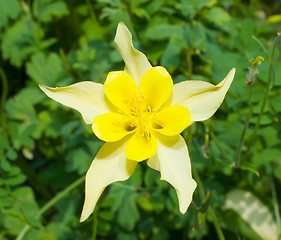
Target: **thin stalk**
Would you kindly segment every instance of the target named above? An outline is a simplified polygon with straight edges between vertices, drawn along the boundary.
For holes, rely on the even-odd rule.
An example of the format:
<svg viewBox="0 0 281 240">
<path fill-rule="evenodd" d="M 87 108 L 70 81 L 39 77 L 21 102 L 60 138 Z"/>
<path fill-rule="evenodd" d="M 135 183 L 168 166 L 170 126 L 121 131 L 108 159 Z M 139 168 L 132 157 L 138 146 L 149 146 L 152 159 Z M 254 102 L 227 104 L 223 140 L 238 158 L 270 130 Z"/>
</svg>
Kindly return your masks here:
<svg viewBox="0 0 281 240">
<path fill-rule="evenodd" d="M 232 161 L 220 145 L 213 132 L 211 130 L 209 133 L 212 139 L 220 151 L 224 157 L 228 162 L 232 162 Z"/>
<path fill-rule="evenodd" d="M 93 215 L 93 229 L 92 240 L 96 240 L 97 233 L 98 221 L 98 213 L 99 209 L 97 205 Z"/>
<path fill-rule="evenodd" d="M 41 208 L 39 210 L 35 216 L 35 218 L 39 218 L 48 210 L 53 206 L 60 200 L 63 198 L 70 192 L 84 182 L 85 178 L 85 176 L 82 176 L 74 182 L 69 186 L 60 192 L 53 198 L 49 201 Z M 27 223 L 17 237 L 16 240 L 22 240 L 25 235 L 25 234 L 33 227 L 28 224 Z"/>
<path fill-rule="evenodd" d="M 6 123 L 5 114 L 4 109 L 5 111 L 5 103 L 8 93 L 8 82 L 7 77 L 3 69 L 0 66 L 0 75 L 2 83 L 2 90 L 0 106 L 0 110 L 1 124 L 4 130 L 6 127 Z"/>
<path fill-rule="evenodd" d="M 189 146 L 192 141 L 192 125 L 190 125 L 187 130 L 188 131 L 187 140 L 187 146 Z"/>
<path fill-rule="evenodd" d="M 187 56 L 188 72 L 188 79 L 192 79 L 193 73 L 193 66 L 192 59 L 193 51 L 192 49 L 188 49 L 187 52 Z"/>
<path fill-rule="evenodd" d="M 269 56 L 267 51 L 263 44 L 259 41 L 261 40 L 259 40 L 254 36 L 251 37 L 260 45 L 260 46 L 265 53 L 268 59 L 269 59 Z"/>
<path fill-rule="evenodd" d="M 270 91 L 273 78 L 272 74 L 273 70 L 273 61 L 276 47 L 280 36 L 277 36 L 274 42 L 271 57 L 269 60 L 269 70 L 267 84 L 263 100 L 259 115 L 257 120 L 256 125 L 250 139 L 247 150 L 243 157 L 242 162 L 246 160 L 250 151 L 251 147 L 252 147 L 258 130 L 260 125 L 260 122 L 262 118 L 266 104 L 269 94 Z"/>
<path fill-rule="evenodd" d="M 237 149 L 236 154 L 236 155 L 234 163 L 234 167 L 237 168 L 239 168 L 241 157 L 241 153 L 243 144 L 245 139 L 246 133 L 248 129 L 250 120 L 251 117 L 253 112 L 252 95 L 252 85 L 249 85 L 249 96 L 250 108 L 248 117 L 244 125 L 243 129 Z"/>
<path fill-rule="evenodd" d="M 205 202 L 206 198 L 205 191 L 203 185 L 196 169 L 192 164 L 192 171 L 194 178 L 197 183 L 197 187 L 199 191 L 200 199 L 201 197 L 201 202 Z M 218 221 L 210 205 L 208 208 L 208 213 L 209 213 L 211 217 L 216 231 L 218 236 L 219 240 L 225 240 L 223 233 L 221 229 Z"/>
<path fill-rule="evenodd" d="M 257 0 L 251 0 L 250 3 L 249 7 L 250 17 L 253 18 L 255 13 L 256 6 Z"/>
</svg>

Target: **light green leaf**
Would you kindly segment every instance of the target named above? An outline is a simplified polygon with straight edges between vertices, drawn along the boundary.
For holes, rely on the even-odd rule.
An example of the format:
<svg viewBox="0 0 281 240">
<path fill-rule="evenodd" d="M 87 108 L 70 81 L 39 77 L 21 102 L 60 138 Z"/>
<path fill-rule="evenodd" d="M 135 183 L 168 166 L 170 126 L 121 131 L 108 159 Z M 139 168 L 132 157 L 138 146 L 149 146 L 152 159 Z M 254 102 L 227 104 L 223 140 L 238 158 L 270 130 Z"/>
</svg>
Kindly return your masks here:
<svg viewBox="0 0 281 240">
<path fill-rule="evenodd" d="M 51 22 L 53 16 L 54 17 L 61 17 L 67 15 L 69 12 L 66 4 L 64 1 L 44 0 L 35 0 L 33 4 L 33 11 L 35 16 L 43 22 Z"/>
<path fill-rule="evenodd" d="M 43 35 L 42 29 L 40 29 L 38 25 L 26 17 L 21 19 L 16 22 L 4 33 L 1 47 L 3 54 L 3 58 L 10 61 L 14 65 L 18 67 L 22 65 L 23 61 L 31 54 L 35 52 L 38 46 L 38 41 Z M 36 37 L 36 41 L 35 38 Z"/>
<path fill-rule="evenodd" d="M 0 30 L 7 25 L 8 21 L 9 18 L 14 19 L 18 16 L 21 11 L 21 7 L 20 6 L 19 1 L 15 0 L 0 0 L 0 7 L 1 5 L 0 12 Z"/>
<path fill-rule="evenodd" d="M 230 16 L 223 8 L 217 7 L 212 7 L 208 13 L 207 13 L 206 17 L 209 21 L 214 23 L 220 26 L 223 26 L 226 22 L 230 21 L 231 17 Z"/>
<path fill-rule="evenodd" d="M 136 204 L 136 200 L 135 199 L 136 195 L 133 194 L 125 198 L 125 199 L 120 209 L 118 216 L 118 222 L 125 228 L 129 231 L 132 231 L 137 222 L 140 217 Z"/>
<path fill-rule="evenodd" d="M 33 88 L 29 87 L 31 88 L 26 88 L 19 92 L 17 95 L 7 101 L 6 106 L 6 110 L 8 114 L 8 115 L 11 119 L 24 120 L 37 119 L 37 116 L 34 107 L 35 104 L 38 103 L 44 99 L 44 95 L 43 95 L 38 87 Z"/>
<path fill-rule="evenodd" d="M 26 67 L 27 69 L 27 73 L 32 79 L 34 81 L 39 84 L 43 84 L 49 86 L 54 86 L 56 82 L 63 71 L 61 59 L 59 57 L 56 53 L 51 53 L 47 55 L 41 52 L 35 54 L 31 57 L 31 61 L 27 63 Z"/>
<path fill-rule="evenodd" d="M 253 230 L 257 233 L 265 240 L 278 240 L 278 234 L 276 222 L 275 222 L 271 213 L 265 204 L 264 204 L 254 195 L 251 192 L 240 189 L 235 189 L 227 193 L 226 198 L 225 209 L 232 209 L 241 216 L 243 220 L 249 224 Z"/>
<path fill-rule="evenodd" d="M 164 24 L 160 25 L 156 25 L 149 28 L 148 29 L 145 34 L 148 39 L 157 40 L 161 40 L 168 39 L 172 36 L 177 36 L 181 34 L 182 34 L 182 30 L 181 26 L 173 25 Z"/>
</svg>

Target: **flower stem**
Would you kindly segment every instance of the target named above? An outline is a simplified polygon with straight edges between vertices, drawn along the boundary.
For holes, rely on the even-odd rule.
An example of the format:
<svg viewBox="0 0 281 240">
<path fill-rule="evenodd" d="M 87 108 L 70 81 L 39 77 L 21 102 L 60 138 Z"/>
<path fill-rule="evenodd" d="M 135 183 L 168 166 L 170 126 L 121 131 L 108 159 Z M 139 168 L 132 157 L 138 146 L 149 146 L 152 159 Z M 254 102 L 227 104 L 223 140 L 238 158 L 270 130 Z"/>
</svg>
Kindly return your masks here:
<svg viewBox="0 0 281 240">
<path fill-rule="evenodd" d="M 275 39 L 273 47 L 271 56 L 269 60 L 269 70 L 267 84 L 263 100 L 259 115 L 253 132 L 250 138 L 248 145 L 248 147 L 241 162 L 243 162 L 247 159 L 248 155 L 256 137 L 256 134 L 259 128 L 260 124 L 260 122 L 262 118 L 267 101 L 271 87 L 273 78 L 273 62 L 275 51 L 278 41 L 280 38 L 280 36 L 277 36 Z"/>
<path fill-rule="evenodd" d="M 187 52 L 187 56 L 188 72 L 188 79 L 192 79 L 193 73 L 193 64 L 192 59 L 193 51 L 192 49 L 188 49 Z"/>
<path fill-rule="evenodd" d="M 85 176 L 82 176 L 74 182 L 69 186 L 60 192 L 53 198 L 49 201 L 40 209 L 39 210 L 35 216 L 35 218 L 39 218 L 48 210 L 60 200 L 63 198 L 70 192 L 84 182 L 85 178 Z M 22 240 L 25 235 L 25 234 L 33 227 L 28 224 L 27 223 L 17 237 L 16 240 Z"/>
<path fill-rule="evenodd" d="M 98 221 L 98 213 L 99 209 L 98 205 L 97 205 L 93 215 L 93 229 L 92 240 L 96 240 L 97 235 Z"/>
<path fill-rule="evenodd" d="M 224 157 L 228 162 L 232 162 L 232 160 L 230 158 L 223 149 L 220 145 L 213 132 L 211 131 L 209 131 L 209 133 L 212 139 L 218 148 L 221 152 Z"/>
<path fill-rule="evenodd" d="M 246 133 L 248 129 L 250 120 L 251 117 L 253 112 L 252 95 L 252 85 L 249 85 L 249 96 L 250 108 L 248 117 L 244 125 L 242 133 L 240 139 L 237 149 L 235 158 L 234 165 L 235 168 L 239 168 L 241 157 L 241 153 L 243 144 L 245 139 Z"/>
<path fill-rule="evenodd" d="M 201 200 L 201 202 L 205 202 L 206 198 L 205 191 L 203 185 L 196 169 L 192 164 L 192 171 L 194 178 L 197 183 L 197 188 L 198 186 L 199 193 Z M 221 229 L 218 221 L 210 205 L 208 208 L 208 213 L 209 213 L 211 217 L 216 231 L 218 236 L 219 240 L 225 240 L 223 233 Z"/>
</svg>

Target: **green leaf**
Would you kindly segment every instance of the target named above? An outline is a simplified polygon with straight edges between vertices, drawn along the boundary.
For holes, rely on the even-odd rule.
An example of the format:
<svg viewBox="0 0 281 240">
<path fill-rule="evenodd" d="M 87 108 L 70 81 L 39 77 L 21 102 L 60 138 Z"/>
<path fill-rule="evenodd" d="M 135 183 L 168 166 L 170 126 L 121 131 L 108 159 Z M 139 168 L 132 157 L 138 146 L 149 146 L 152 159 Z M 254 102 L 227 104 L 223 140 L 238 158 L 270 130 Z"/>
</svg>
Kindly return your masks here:
<svg viewBox="0 0 281 240">
<path fill-rule="evenodd" d="M 143 197 L 137 199 L 137 202 L 141 208 L 147 211 L 153 211 L 154 207 L 151 201 L 151 197 L 147 196 L 143 196 Z"/>
<path fill-rule="evenodd" d="M 277 178 L 281 178 L 281 166 L 280 166 L 274 169 L 274 176 Z"/>
<path fill-rule="evenodd" d="M 244 221 L 246 221 L 256 233 L 260 235 L 261 239 L 270 240 L 278 239 L 278 235 L 277 226 L 271 213 L 265 204 L 264 204 L 254 195 L 251 192 L 240 189 L 234 189 L 227 193 L 225 207 L 227 209 L 232 209 L 242 217 Z"/>
<path fill-rule="evenodd" d="M 35 54 L 31 57 L 31 61 L 27 63 L 26 67 L 26 71 L 29 76 L 30 76 L 32 80 L 39 84 L 41 84 L 49 86 L 54 86 L 57 81 L 62 73 L 63 72 L 62 63 L 60 57 L 55 53 L 51 53 L 48 55 L 41 52 Z"/>
<path fill-rule="evenodd" d="M 3 58 L 10 61 L 10 62 L 17 67 L 20 67 L 25 59 L 30 55 L 36 51 L 40 40 L 43 35 L 42 29 L 39 28 L 38 24 L 34 23 L 28 17 L 23 17 L 16 22 L 4 33 L 2 41 L 1 47 L 3 54 Z"/>
<path fill-rule="evenodd" d="M 32 7 L 33 7 L 33 10 L 34 14 L 40 21 L 45 22 L 51 22 L 53 16 L 58 18 L 67 15 L 69 12 L 66 3 L 62 1 L 46 0 L 35 0 Z"/>
<path fill-rule="evenodd" d="M 1 5 L 0 12 L 0 30 L 4 27 L 8 25 L 8 19 L 10 18 L 15 20 L 21 11 L 21 8 L 18 0 L 0 0 L 0 7 Z"/>
<path fill-rule="evenodd" d="M 171 42 L 171 40 L 165 49 L 165 50 L 162 56 L 160 64 L 166 68 L 168 69 L 173 68 L 177 68 L 180 63 L 180 59 L 181 45 L 175 42 Z M 178 41 L 181 42 L 181 40 Z"/>
<path fill-rule="evenodd" d="M 134 195 L 127 196 L 120 209 L 119 212 L 117 219 L 118 219 L 118 223 L 123 227 L 129 231 L 132 231 L 135 226 L 137 222 L 140 217 L 136 204 L 136 195 L 132 194 Z"/>
<path fill-rule="evenodd" d="M 10 148 L 7 153 L 7 157 L 11 160 L 15 160 L 17 157 L 17 152 L 12 148 Z"/>
<path fill-rule="evenodd" d="M 8 185 L 13 186 L 19 185 L 26 181 L 26 176 L 22 174 L 18 175 L 13 177 L 11 177 L 6 181 Z"/>
<path fill-rule="evenodd" d="M 89 153 L 88 149 L 85 149 L 87 148 L 80 146 L 78 146 L 70 152 L 69 150 L 66 156 L 67 163 L 66 170 L 70 172 L 75 171 L 77 171 L 80 175 L 85 173 L 88 169 L 92 160 L 93 160 L 94 156 Z"/>
<path fill-rule="evenodd" d="M 117 235 L 117 240 L 136 240 L 138 239 L 136 234 L 132 232 L 133 233 L 119 232 Z"/>
<path fill-rule="evenodd" d="M 212 7 L 208 12 L 206 15 L 206 17 L 209 21 L 214 23 L 218 25 L 218 26 L 222 26 L 231 19 L 229 14 L 222 8 L 218 7 Z"/>
<path fill-rule="evenodd" d="M 34 105 L 42 101 L 45 97 L 42 93 L 38 87 L 33 88 L 29 87 L 30 88 L 25 88 L 12 98 L 8 100 L 6 104 L 6 108 L 8 115 L 11 119 L 23 120 L 27 121 L 32 119 L 35 120 L 37 119 L 37 115 L 34 108 Z"/>
<path fill-rule="evenodd" d="M 150 168 L 146 168 L 144 176 L 144 182 L 147 187 L 151 187 L 154 186 L 156 181 L 159 177 L 159 173 L 156 171 Z"/>
<path fill-rule="evenodd" d="M 145 34 L 148 39 L 157 40 L 161 40 L 168 39 L 172 36 L 177 36 L 181 34 L 182 34 L 182 30 L 181 26 L 173 25 L 163 24 L 161 25 L 156 25 L 152 27 L 148 28 L 148 29 Z"/>
<path fill-rule="evenodd" d="M 0 134 L 0 158 L 4 155 L 5 149 L 6 151 L 9 147 L 9 140 L 7 134 L 7 133 L 1 131 Z"/>
<path fill-rule="evenodd" d="M 188 2 L 190 5 L 191 6 L 197 11 L 202 8 L 205 7 L 211 7 L 218 1 L 216 0 L 189 0 L 189 2 Z"/>
<path fill-rule="evenodd" d="M 4 188 L 0 188 L 0 197 L 3 198 L 3 197 L 8 195 L 9 194 L 8 190 Z"/>
<path fill-rule="evenodd" d="M 112 212 L 108 211 L 99 211 L 98 214 L 99 218 L 100 218 L 106 221 L 112 221 L 114 218 L 114 214 Z"/>
<path fill-rule="evenodd" d="M 12 167 L 8 160 L 6 158 L 2 158 L 0 162 L 1 167 L 4 171 L 9 172 L 10 171 Z"/>
</svg>

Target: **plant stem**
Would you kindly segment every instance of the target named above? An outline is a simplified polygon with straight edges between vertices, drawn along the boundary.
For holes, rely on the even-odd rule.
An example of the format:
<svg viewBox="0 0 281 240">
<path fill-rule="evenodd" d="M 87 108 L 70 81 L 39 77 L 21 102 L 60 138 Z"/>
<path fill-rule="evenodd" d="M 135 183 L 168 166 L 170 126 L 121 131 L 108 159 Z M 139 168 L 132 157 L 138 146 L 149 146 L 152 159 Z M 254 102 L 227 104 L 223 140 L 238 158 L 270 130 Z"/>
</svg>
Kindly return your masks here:
<svg viewBox="0 0 281 240">
<path fill-rule="evenodd" d="M 275 50 L 280 36 L 277 36 L 274 42 L 274 43 L 271 56 L 269 60 L 269 70 L 267 84 L 263 100 L 259 115 L 257 120 L 256 125 L 249 141 L 248 147 L 246 153 L 245 152 L 243 159 L 240 161 L 242 162 L 246 160 L 250 151 L 251 147 L 252 147 L 258 130 L 260 125 L 260 121 L 261 121 L 269 94 L 272 82 L 273 76 L 272 77 L 273 67 L 273 62 Z"/>
<path fill-rule="evenodd" d="M 241 156 L 242 147 L 245 139 L 246 133 L 248 129 L 250 120 L 251 117 L 253 112 L 252 95 L 252 85 L 249 85 L 249 96 L 250 108 L 248 117 L 244 125 L 244 126 L 240 139 L 239 143 L 237 148 L 236 155 L 234 163 L 234 167 L 237 168 L 239 168 Z"/>
<path fill-rule="evenodd" d="M 252 18 L 254 17 L 255 11 L 257 0 L 250 0 L 249 9 L 251 19 Z"/>
<path fill-rule="evenodd" d="M 98 205 L 97 205 L 94 212 L 93 217 L 93 229 L 92 240 L 96 240 L 97 233 L 98 221 L 98 213 L 99 209 Z"/>
<path fill-rule="evenodd" d="M 232 162 L 232 161 L 228 156 L 221 146 L 220 145 L 213 132 L 211 131 L 209 131 L 209 133 L 212 139 L 221 152 L 224 157 L 228 162 Z"/>
<path fill-rule="evenodd" d="M 82 176 L 74 182 L 69 186 L 60 192 L 53 198 L 49 201 L 40 209 L 39 210 L 35 216 L 35 218 L 39 218 L 48 210 L 60 200 L 65 197 L 68 193 L 77 187 L 84 182 L 85 178 L 85 176 Z M 25 235 L 25 234 L 33 227 L 28 224 L 27 223 L 17 237 L 16 240 L 22 240 Z"/>
<path fill-rule="evenodd" d="M 194 178 L 197 183 L 197 188 L 198 186 L 199 193 L 201 200 L 201 202 L 205 202 L 206 198 L 205 191 L 203 185 L 196 169 L 192 164 L 192 171 Z M 215 228 L 218 235 L 219 240 L 225 240 L 223 233 L 221 229 L 218 221 L 210 205 L 208 208 L 208 213 L 209 213 L 211 217 Z"/>
<path fill-rule="evenodd" d="M 193 73 L 193 64 L 192 59 L 193 51 L 192 49 L 188 49 L 187 52 L 187 56 L 188 72 L 188 79 L 192 79 Z"/>
<path fill-rule="evenodd" d="M 0 110 L 1 124 L 4 130 L 6 127 L 6 122 L 4 108 L 5 110 L 5 103 L 8 93 L 8 84 L 7 77 L 3 69 L 0 66 L 0 75 L 2 82 L 2 92 L 0 106 Z"/>
</svg>

